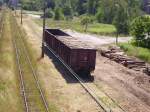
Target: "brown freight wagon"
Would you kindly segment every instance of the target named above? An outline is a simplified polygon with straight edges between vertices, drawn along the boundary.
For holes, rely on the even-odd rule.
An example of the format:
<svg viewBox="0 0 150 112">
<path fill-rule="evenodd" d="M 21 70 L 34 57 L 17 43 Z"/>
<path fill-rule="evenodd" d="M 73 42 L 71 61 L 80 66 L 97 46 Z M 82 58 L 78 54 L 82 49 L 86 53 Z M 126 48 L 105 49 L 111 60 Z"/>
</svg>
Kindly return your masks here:
<svg viewBox="0 0 150 112">
<path fill-rule="evenodd" d="M 96 49 L 95 49 L 80 41 L 78 39 L 71 36 L 58 29 L 45 29 L 45 41 L 48 47 L 49 47 L 64 60 L 64 62 L 70 66 L 77 74 L 81 74 L 88 75 L 93 71 L 95 70 L 96 56 Z"/>
</svg>

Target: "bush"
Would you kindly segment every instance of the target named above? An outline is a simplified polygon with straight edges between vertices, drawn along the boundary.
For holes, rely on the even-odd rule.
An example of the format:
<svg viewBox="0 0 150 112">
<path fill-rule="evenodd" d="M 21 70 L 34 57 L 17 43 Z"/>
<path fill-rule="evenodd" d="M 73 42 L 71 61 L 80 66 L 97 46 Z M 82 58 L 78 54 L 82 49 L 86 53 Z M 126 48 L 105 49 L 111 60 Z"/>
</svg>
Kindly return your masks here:
<svg viewBox="0 0 150 112">
<path fill-rule="evenodd" d="M 64 6 L 63 11 L 63 12 L 65 16 L 69 16 L 71 19 L 73 16 L 73 11 L 71 7 L 69 6 Z"/>
<path fill-rule="evenodd" d="M 23 8 L 24 10 L 37 11 L 40 9 L 37 5 L 36 6 L 34 2 L 33 4 L 32 2 L 30 3 L 23 3 Z"/>
<path fill-rule="evenodd" d="M 138 47 L 131 43 L 132 44 L 125 43 L 123 43 L 119 45 L 121 48 L 122 49 L 129 55 L 132 56 L 134 56 L 143 60 L 150 63 L 150 49 L 139 47 Z"/>
<path fill-rule="evenodd" d="M 133 37 L 134 35 L 134 38 L 137 44 L 144 47 L 150 48 L 150 16 L 145 15 L 147 16 L 142 16 L 138 17 L 135 19 L 133 21 L 131 25 L 130 32 Z"/>
<path fill-rule="evenodd" d="M 96 18 L 99 23 L 103 22 L 104 15 L 102 11 L 100 10 L 99 10 L 96 15 Z"/>
<path fill-rule="evenodd" d="M 56 20 L 60 20 L 64 19 L 64 16 L 60 8 L 56 8 L 55 10 L 55 14 L 54 19 Z"/>
<path fill-rule="evenodd" d="M 85 26 L 85 30 L 83 31 L 87 32 L 88 24 L 92 23 L 94 19 L 94 18 L 87 16 L 83 16 L 81 20 L 81 25 Z"/>
</svg>

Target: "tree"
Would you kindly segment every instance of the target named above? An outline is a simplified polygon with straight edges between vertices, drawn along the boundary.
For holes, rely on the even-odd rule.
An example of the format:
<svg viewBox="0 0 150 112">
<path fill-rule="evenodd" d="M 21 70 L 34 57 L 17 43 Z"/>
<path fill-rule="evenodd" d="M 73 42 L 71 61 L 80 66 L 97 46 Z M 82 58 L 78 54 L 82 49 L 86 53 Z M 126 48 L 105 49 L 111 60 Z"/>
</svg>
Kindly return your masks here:
<svg viewBox="0 0 150 112">
<path fill-rule="evenodd" d="M 118 35 L 122 33 L 124 34 L 128 34 L 128 18 L 127 13 L 125 8 L 121 7 L 121 5 L 120 4 L 116 4 L 116 13 L 114 18 L 113 23 L 116 28 L 116 32 L 117 30 L 116 35 L 116 45 L 118 42 Z"/>
<path fill-rule="evenodd" d="M 88 0 L 88 4 L 87 2 L 88 6 L 88 13 L 93 15 L 96 14 L 97 8 L 98 8 L 99 0 Z"/>
<path fill-rule="evenodd" d="M 141 7 L 143 0 L 127 0 L 127 5 L 128 3 L 127 8 L 127 9 L 130 21 L 131 21 L 135 18 L 141 15 L 143 15 L 143 11 L 141 10 L 142 8 Z"/>
<path fill-rule="evenodd" d="M 86 1 L 87 0 L 78 0 L 76 9 L 79 15 L 85 14 L 87 10 Z"/>
<path fill-rule="evenodd" d="M 55 14 L 54 19 L 56 20 L 60 20 L 64 18 L 63 15 L 63 14 L 60 8 L 56 8 L 55 10 Z"/>
<path fill-rule="evenodd" d="M 92 23 L 93 21 L 93 19 L 92 18 L 88 16 L 84 16 L 83 18 L 82 16 L 81 22 L 81 26 L 82 24 L 85 28 L 84 31 L 87 32 L 88 24 Z"/>
<path fill-rule="evenodd" d="M 46 9 L 45 17 L 48 18 L 53 18 L 54 16 L 54 11 L 53 13 L 52 9 L 48 8 L 49 9 Z"/>
<path fill-rule="evenodd" d="M 33 0 L 29 1 L 25 0 L 22 0 L 23 8 L 23 9 L 27 10 L 36 11 L 41 10 L 43 8 L 43 4 L 40 3 L 43 3 L 42 0 Z"/>
<path fill-rule="evenodd" d="M 54 10 L 56 6 L 55 0 L 46 0 L 47 6 L 47 8 L 50 8 Z"/>
<path fill-rule="evenodd" d="M 68 17 L 68 18 L 72 18 L 73 16 L 73 11 L 71 7 L 71 6 L 66 5 L 63 9 L 63 11 L 64 15 Z"/>
<path fill-rule="evenodd" d="M 101 8 L 99 8 L 97 13 L 96 16 L 96 20 L 100 23 L 102 23 L 104 20 L 104 13 Z"/>
<path fill-rule="evenodd" d="M 138 45 L 145 47 L 146 47 L 150 48 L 150 16 L 146 16 L 148 15 L 144 16 L 141 16 L 134 19 L 131 25 L 130 31 L 131 35 L 135 38 L 136 43 L 138 43 Z"/>
<path fill-rule="evenodd" d="M 101 0 L 100 4 L 99 2 L 100 5 L 99 5 L 97 14 L 98 16 L 98 12 L 100 15 L 100 13 L 104 15 L 102 15 L 103 21 L 102 22 L 104 23 L 111 24 L 113 21 L 115 14 L 116 10 L 115 9 L 114 3 L 115 5 L 115 0 Z"/>
</svg>

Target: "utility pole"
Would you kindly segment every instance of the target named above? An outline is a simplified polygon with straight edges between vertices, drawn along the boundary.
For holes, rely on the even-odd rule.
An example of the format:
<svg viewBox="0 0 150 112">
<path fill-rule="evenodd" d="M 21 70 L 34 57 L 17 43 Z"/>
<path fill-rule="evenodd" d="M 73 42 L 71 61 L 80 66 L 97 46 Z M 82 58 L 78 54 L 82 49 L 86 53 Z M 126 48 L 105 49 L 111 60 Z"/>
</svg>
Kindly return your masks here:
<svg viewBox="0 0 150 112">
<path fill-rule="evenodd" d="M 44 48 L 45 34 L 45 28 L 46 20 L 46 16 L 45 18 L 46 14 L 45 15 L 46 11 L 46 4 L 45 0 L 44 0 L 43 7 L 43 31 L 42 44 L 42 49 L 41 58 L 44 58 Z"/>
<path fill-rule="evenodd" d="M 118 16 L 119 12 L 120 4 L 119 5 L 118 1 L 115 2 L 115 6 L 117 9 L 116 13 L 117 11 L 117 19 L 116 23 L 117 21 L 116 25 L 117 23 L 116 32 L 116 46 L 118 43 L 119 32 L 118 29 L 119 31 L 118 26 L 119 22 L 118 24 L 119 20 L 118 22 L 119 18 Z"/>
</svg>

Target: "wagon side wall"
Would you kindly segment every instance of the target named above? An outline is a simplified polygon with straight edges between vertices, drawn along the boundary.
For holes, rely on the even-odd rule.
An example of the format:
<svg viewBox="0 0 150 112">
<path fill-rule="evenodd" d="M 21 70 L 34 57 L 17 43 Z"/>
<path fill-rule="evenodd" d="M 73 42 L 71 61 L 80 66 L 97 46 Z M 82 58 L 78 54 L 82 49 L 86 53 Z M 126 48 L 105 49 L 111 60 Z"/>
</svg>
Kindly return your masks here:
<svg viewBox="0 0 150 112">
<path fill-rule="evenodd" d="M 65 62 L 69 65 L 70 65 L 70 53 L 71 49 L 59 40 L 52 34 L 48 31 L 50 30 L 45 30 L 45 40 L 49 47 L 53 49 L 55 53 L 59 55 L 64 61 Z"/>
<path fill-rule="evenodd" d="M 78 55 L 78 51 L 75 49 L 71 49 L 70 54 L 70 58 L 71 56 L 70 61 L 70 66 L 76 73 L 78 70 L 77 66 L 79 65 L 77 65 L 78 61 L 77 63 L 78 59 L 77 61 L 78 57 L 77 59 Z"/>
<path fill-rule="evenodd" d="M 49 47 L 53 49 L 55 53 L 59 55 L 64 61 L 67 65 L 68 64 L 77 74 L 78 72 L 83 70 L 84 71 L 90 72 L 95 70 L 96 58 L 96 50 L 88 49 L 72 49 L 56 38 L 55 35 L 51 34 L 48 30 L 45 30 L 45 40 Z"/>
<path fill-rule="evenodd" d="M 96 50 L 82 49 L 72 49 L 71 52 L 71 58 L 70 62 L 71 62 L 70 64 L 73 69 L 77 72 L 78 72 L 81 70 L 85 71 L 84 70 L 88 73 L 89 72 L 91 72 L 95 70 L 96 58 Z"/>
<path fill-rule="evenodd" d="M 55 36 L 51 34 L 46 30 L 45 31 L 45 41 L 49 47 L 53 49 L 54 51 L 54 45 L 55 47 L 54 42 Z"/>
<path fill-rule="evenodd" d="M 96 60 L 96 50 L 90 50 L 89 53 L 89 61 L 90 67 L 90 71 L 94 71 L 95 70 Z"/>
</svg>

